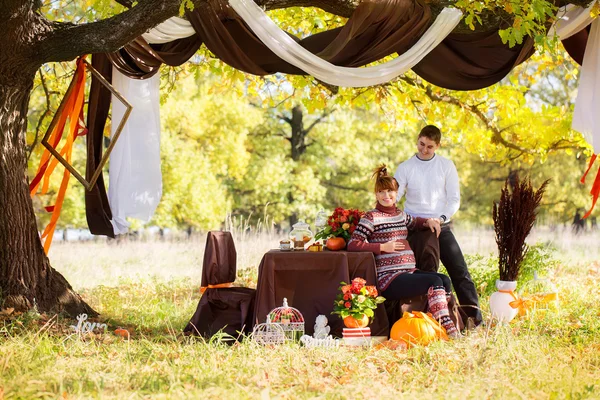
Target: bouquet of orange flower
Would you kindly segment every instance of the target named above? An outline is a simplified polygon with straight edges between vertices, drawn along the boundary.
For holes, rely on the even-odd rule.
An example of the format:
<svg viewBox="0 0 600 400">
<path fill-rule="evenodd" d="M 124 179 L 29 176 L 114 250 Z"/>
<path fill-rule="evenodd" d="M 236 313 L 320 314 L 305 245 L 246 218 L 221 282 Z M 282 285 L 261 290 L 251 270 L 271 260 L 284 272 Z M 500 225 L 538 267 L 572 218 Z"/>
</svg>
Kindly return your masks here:
<svg viewBox="0 0 600 400">
<path fill-rule="evenodd" d="M 377 307 L 377 305 L 384 302 L 386 298 L 379 296 L 376 286 L 367 286 L 364 279 L 357 277 L 349 284 L 341 281 L 340 291 L 334 303 L 334 310 L 331 314 L 337 314 L 344 318 L 351 316 L 359 320 L 364 315 L 370 318 L 374 318 L 374 311 Z"/>
<path fill-rule="evenodd" d="M 332 215 L 327 220 L 327 226 L 315 235 L 315 239 L 326 239 L 330 237 L 341 237 L 348 241 L 355 230 L 361 217 L 365 213 L 356 209 L 344 209 L 339 207 L 334 210 Z"/>
</svg>

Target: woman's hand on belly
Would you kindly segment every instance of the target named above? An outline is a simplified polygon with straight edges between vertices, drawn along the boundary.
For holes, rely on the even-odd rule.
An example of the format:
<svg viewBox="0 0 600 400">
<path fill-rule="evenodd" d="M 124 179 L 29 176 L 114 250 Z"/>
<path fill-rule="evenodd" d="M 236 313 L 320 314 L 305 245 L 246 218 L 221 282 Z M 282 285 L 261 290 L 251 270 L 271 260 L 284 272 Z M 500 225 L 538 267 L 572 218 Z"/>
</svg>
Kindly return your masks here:
<svg viewBox="0 0 600 400">
<path fill-rule="evenodd" d="M 398 252 L 406 249 L 409 248 L 406 240 L 399 240 L 395 241 L 390 241 L 380 245 L 380 248 L 381 252 L 390 253 Z"/>
</svg>

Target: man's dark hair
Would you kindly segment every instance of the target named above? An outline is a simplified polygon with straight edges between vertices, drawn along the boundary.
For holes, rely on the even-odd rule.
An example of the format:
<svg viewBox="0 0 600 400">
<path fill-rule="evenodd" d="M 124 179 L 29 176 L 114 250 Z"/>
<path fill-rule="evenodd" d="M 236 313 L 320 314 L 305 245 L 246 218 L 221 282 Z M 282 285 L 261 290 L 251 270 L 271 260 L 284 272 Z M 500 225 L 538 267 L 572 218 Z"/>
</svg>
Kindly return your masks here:
<svg viewBox="0 0 600 400">
<path fill-rule="evenodd" d="M 428 125 L 421 129 L 418 137 L 425 137 L 433 141 L 437 144 L 439 145 L 441 140 L 441 132 L 439 128 L 434 125 Z"/>
</svg>

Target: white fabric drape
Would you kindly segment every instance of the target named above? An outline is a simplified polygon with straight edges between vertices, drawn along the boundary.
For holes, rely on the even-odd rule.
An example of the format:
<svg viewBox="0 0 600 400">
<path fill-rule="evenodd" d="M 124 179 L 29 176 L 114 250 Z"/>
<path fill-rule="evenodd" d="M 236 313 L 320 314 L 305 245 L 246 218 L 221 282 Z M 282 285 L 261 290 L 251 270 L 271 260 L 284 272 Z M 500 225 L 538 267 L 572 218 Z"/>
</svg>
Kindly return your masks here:
<svg viewBox="0 0 600 400">
<path fill-rule="evenodd" d="M 115 89 L 134 107 L 112 151 L 110 158 L 108 197 L 113 217 L 112 222 L 115 234 L 127 233 L 129 225 L 126 218 L 131 217 L 147 222 L 153 215 L 162 195 L 162 180 L 160 164 L 160 132 L 159 95 L 160 73 L 146 80 L 129 79 L 113 67 L 112 83 Z M 112 101 L 112 111 L 111 138 L 125 112 L 125 106 L 113 96 Z"/>
<path fill-rule="evenodd" d="M 552 26 L 548 32 L 548 36 L 558 35 L 563 40 L 568 38 L 588 26 L 593 20 L 590 14 L 591 8 L 592 6 L 585 8 L 579 7 L 572 4 L 569 4 L 560 8 L 557 14 L 558 19 Z"/>
<path fill-rule="evenodd" d="M 157 44 L 166 43 L 175 40 L 191 36 L 195 33 L 195 31 L 189 22 L 182 18 L 176 17 L 172 17 L 167 20 L 142 35 L 142 36 L 148 43 Z"/>
<path fill-rule="evenodd" d="M 572 122 L 572 129 L 579 131 L 593 148 L 594 153 L 600 154 L 600 54 L 598 50 L 600 45 L 600 29 L 597 19 L 593 19 L 590 14 L 592 5 L 586 8 L 579 7 L 569 4 L 559 10 L 557 21 L 550 30 L 548 34 L 556 34 L 562 39 L 566 39 L 583 29 L 591 23 L 591 29 L 586 46 L 578 87 L 578 92 Z"/>
<path fill-rule="evenodd" d="M 412 48 L 405 53 L 388 62 L 371 67 L 361 68 L 340 67 L 330 63 L 315 55 L 298 44 L 274 23 L 253 0 L 228 0 L 231 6 L 267 47 L 282 59 L 322 81 L 336 86 L 353 87 L 360 87 L 376 85 L 388 82 L 407 71 L 419 62 L 451 32 L 459 22 L 463 14 L 459 9 L 446 8 L 440 13 L 433 24 Z"/>
<path fill-rule="evenodd" d="M 579 131 L 592 146 L 594 153 L 600 154 L 600 54 L 599 50 L 600 46 L 600 27 L 597 19 L 592 24 L 587 44 L 581 69 L 578 91 L 573 115 L 572 126 L 574 130 Z"/>
</svg>

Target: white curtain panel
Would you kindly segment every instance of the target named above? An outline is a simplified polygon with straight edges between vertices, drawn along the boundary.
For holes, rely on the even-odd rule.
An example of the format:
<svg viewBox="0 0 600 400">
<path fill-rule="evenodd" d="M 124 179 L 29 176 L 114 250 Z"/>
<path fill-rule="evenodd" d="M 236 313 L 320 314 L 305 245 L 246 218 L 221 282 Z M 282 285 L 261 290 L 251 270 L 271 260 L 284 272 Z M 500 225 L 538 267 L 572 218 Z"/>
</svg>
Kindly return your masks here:
<svg viewBox="0 0 600 400">
<path fill-rule="evenodd" d="M 593 19 L 590 14 L 593 3 L 589 7 L 583 8 L 570 4 L 559 9 L 557 22 L 550 29 L 549 34 L 556 34 L 562 39 L 566 39 L 583 29 L 591 23 L 591 29 L 586 46 L 578 87 L 578 92 L 576 100 L 572 123 L 572 129 L 580 132 L 588 143 L 592 145 L 594 153 L 600 154 L 600 55 L 599 51 L 600 41 L 600 30 L 597 19 Z"/>
<path fill-rule="evenodd" d="M 578 90 L 572 122 L 572 129 L 579 131 L 592 146 L 595 154 L 600 154 L 600 54 L 599 50 L 600 44 L 600 27 L 597 19 L 592 22 L 591 29 L 586 48 L 582 65 Z"/>
<path fill-rule="evenodd" d="M 113 67 L 112 85 L 134 107 L 110 156 L 108 197 L 113 217 L 112 222 L 115 234 L 127 233 L 129 226 L 128 217 L 148 222 L 154 213 L 162 195 L 162 181 L 160 159 L 160 130 L 159 95 L 160 73 L 146 80 L 130 79 Z M 111 138 L 126 110 L 121 102 L 113 96 L 112 107 Z"/>
<path fill-rule="evenodd" d="M 463 14 L 459 9 L 446 8 L 440 13 L 432 25 L 412 48 L 405 53 L 388 62 L 371 67 L 359 68 L 342 67 L 329 63 L 305 49 L 293 40 L 270 19 L 258 5 L 251 0 L 228 0 L 231 6 L 267 47 L 282 59 L 322 81 L 336 86 L 353 87 L 364 87 L 385 83 L 406 72 L 420 61 L 448 35 L 458 24 Z"/>
<path fill-rule="evenodd" d="M 176 17 L 172 17 L 142 35 L 142 36 L 149 44 L 159 44 L 166 43 L 171 41 L 188 37 L 193 35 L 195 31 L 189 22 L 182 18 Z"/>
</svg>

